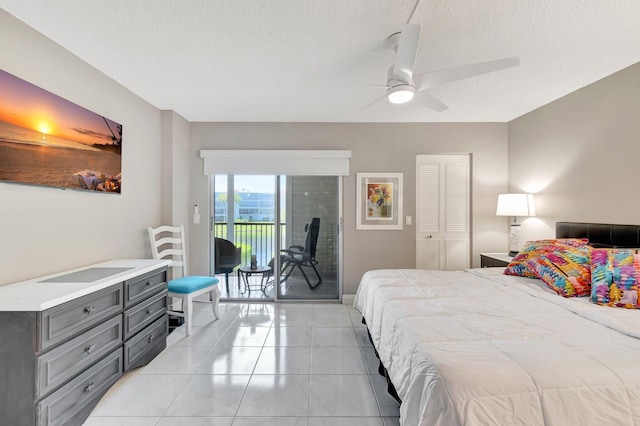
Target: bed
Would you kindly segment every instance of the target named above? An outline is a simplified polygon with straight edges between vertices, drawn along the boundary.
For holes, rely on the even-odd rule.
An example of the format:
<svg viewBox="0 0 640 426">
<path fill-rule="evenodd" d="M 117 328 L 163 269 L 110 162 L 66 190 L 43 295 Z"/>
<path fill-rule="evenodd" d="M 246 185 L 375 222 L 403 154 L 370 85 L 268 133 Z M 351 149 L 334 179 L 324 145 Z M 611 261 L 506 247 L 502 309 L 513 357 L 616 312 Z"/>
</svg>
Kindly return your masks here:
<svg viewBox="0 0 640 426">
<path fill-rule="evenodd" d="M 400 401 L 400 422 L 402 426 L 436 425 L 640 425 L 640 312 L 634 309 L 612 308 L 591 303 L 588 297 L 562 298 L 552 291 L 541 280 L 504 275 L 499 267 L 458 271 L 388 270 L 369 271 L 363 275 L 353 306 L 362 314 L 385 375 Z M 586 237 L 594 247 L 640 247 L 640 226 L 560 222 L 555 225 L 557 238 Z"/>
</svg>

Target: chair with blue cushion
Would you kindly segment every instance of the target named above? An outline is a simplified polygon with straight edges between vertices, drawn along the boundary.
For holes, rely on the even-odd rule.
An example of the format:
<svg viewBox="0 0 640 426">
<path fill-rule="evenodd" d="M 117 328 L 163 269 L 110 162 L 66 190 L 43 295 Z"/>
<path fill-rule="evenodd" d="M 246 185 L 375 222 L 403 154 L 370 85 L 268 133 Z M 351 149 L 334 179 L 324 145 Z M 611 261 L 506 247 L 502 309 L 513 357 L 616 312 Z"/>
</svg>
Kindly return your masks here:
<svg viewBox="0 0 640 426">
<path fill-rule="evenodd" d="M 219 319 L 218 307 L 220 296 L 217 278 L 208 276 L 191 276 L 187 274 L 187 266 L 186 247 L 184 233 L 184 227 L 161 226 L 154 228 L 148 227 L 153 259 L 167 259 L 172 260 L 170 267 L 174 269 L 172 279 L 168 281 L 168 297 L 182 299 L 182 312 L 169 310 L 169 314 L 184 318 L 187 336 L 191 334 L 191 330 L 194 298 L 203 294 L 208 293 L 214 316 Z"/>
</svg>

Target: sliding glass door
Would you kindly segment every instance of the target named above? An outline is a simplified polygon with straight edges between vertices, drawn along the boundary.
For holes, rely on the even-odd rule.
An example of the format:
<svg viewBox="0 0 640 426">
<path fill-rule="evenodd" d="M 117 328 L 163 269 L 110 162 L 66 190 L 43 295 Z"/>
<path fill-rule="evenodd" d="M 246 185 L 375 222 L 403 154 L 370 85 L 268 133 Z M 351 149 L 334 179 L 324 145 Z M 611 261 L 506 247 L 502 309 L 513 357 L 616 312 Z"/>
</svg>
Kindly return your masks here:
<svg viewBox="0 0 640 426">
<path fill-rule="evenodd" d="M 340 293 L 340 267 L 339 263 L 340 231 L 339 227 L 341 178 L 334 176 L 270 176 L 216 175 L 212 177 L 211 208 L 212 213 L 211 240 L 211 268 L 221 280 L 222 298 L 234 300 L 259 299 L 266 300 L 338 300 Z M 229 255 L 221 256 L 221 240 L 229 241 L 241 254 L 237 261 L 225 262 Z"/>
<path fill-rule="evenodd" d="M 245 299 L 249 298 L 274 299 L 273 284 L 273 277 L 268 275 L 268 269 L 275 252 L 275 228 L 276 176 L 213 175 L 211 200 L 213 213 L 211 232 L 211 270 L 221 279 L 221 296 L 225 299 Z M 232 260 L 233 250 L 231 244 L 235 248 L 236 258 Z"/>
<path fill-rule="evenodd" d="M 281 176 L 280 200 L 282 224 L 280 228 L 281 254 L 281 271 L 277 294 L 279 300 L 293 299 L 298 300 L 315 300 L 319 299 L 334 300 L 339 299 L 339 240 L 340 236 L 339 229 L 340 206 L 339 187 L 340 178 L 336 176 Z"/>
</svg>

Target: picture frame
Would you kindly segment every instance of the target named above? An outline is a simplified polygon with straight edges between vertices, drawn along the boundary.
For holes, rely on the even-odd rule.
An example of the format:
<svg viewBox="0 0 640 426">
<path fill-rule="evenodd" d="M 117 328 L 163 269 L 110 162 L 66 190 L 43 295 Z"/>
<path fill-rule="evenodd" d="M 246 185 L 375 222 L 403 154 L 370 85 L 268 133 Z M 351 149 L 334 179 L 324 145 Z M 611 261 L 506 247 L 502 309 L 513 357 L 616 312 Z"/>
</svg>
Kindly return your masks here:
<svg viewBox="0 0 640 426">
<path fill-rule="evenodd" d="M 0 184 L 21 184 L 101 193 L 120 194 L 122 185 L 122 124 L 96 113 L 0 69 Z"/>
<path fill-rule="evenodd" d="M 356 230 L 403 230 L 403 225 L 402 217 L 403 213 L 403 173 L 366 173 L 356 174 Z"/>
</svg>

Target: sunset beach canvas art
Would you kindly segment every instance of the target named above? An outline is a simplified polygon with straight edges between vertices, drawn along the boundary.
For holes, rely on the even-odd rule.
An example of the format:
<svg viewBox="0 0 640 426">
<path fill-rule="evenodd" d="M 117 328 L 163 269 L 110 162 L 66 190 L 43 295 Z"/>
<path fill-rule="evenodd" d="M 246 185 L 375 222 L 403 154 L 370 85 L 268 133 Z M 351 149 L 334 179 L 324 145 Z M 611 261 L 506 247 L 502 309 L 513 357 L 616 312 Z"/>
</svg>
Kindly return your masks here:
<svg viewBox="0 0 640 426">
<path fill-rule="evenodd" d="M 71 102 L 0 69 L 0 182 L 7 182 L 49 186 L 61 188 L 114 193 L 121 193 L 121 177 L 122 125 Z"/>
</svg>

